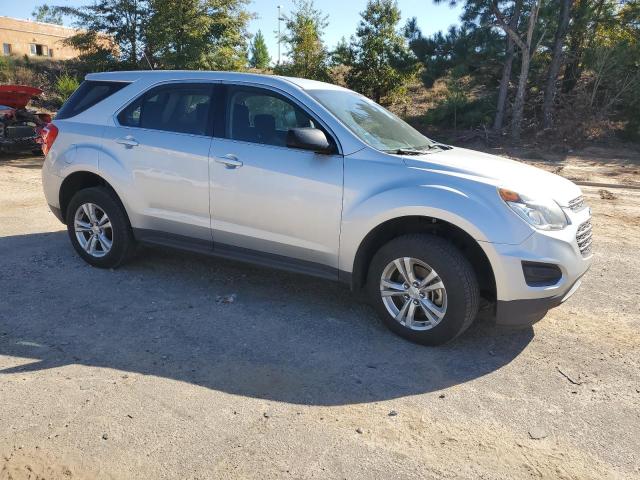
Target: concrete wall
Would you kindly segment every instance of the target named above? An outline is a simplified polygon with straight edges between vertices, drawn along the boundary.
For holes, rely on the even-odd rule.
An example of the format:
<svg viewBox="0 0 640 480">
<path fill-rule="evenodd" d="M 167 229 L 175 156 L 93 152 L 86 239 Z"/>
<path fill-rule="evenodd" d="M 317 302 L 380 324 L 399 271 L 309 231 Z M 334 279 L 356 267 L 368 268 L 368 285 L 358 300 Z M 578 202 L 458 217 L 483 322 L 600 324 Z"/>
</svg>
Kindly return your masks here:
<svg viewBox="0 0 640 480">
<path fill-rule="evenodd" d="M 75 34 L 77 30 L 57 25 L 0 16 L 0 56 L 5 55 L 4 44 L 10 45 L 11 55 L 21 57 L 26 55 L 32 58 L 51 58 L 55 60 L 63 60 L 77 57 L 80 53 L 73 48 L 63 45 L 63 40 Z M 32 50 L 31 45 L 36 45 L 36 54 Z"/>
</svg>

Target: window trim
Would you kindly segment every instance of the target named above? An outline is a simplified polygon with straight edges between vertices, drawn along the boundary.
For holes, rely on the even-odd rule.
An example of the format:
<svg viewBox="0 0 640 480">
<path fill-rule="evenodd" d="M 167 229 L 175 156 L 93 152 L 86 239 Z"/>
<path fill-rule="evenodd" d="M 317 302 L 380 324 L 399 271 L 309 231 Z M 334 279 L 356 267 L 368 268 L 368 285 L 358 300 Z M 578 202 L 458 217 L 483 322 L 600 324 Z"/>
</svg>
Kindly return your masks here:
<svg viewBox="0 0 640 480">
<path fill-rule="evenodd" d="M 219 82 L 211 80 L 196 79 L 192 80 L 187 79 L 183 80 L 169 80 L 155 83 L 140 91 L 134 98 L 129 100 L 123 105 L 117 109 L 112 117 L 116 127 L 152 132 L 162 132 L 170 134 L 191 136 L 194 137 L 214 138 L 214 127 L 215 117 L 218 113 L 216 88 Z M 205 135 L 192 133 L 153 129 L 136 126 L 125 125 L 121 124 L 118 118 L 120 114 L 130 106 L 151 93 L 157 89 L 174 85 L 181 85 L 186 86 L 199 84 L 207 85 L 211 93 L 211 102 L 207 118 L 207 127 Z"/>
<path fill-rule="evenodd" d="M 215 117 L 218 109 L 216 100 L 217 96 L 216 87 L 221 83 L 216 80 L 204 79 L 166 80 L 149 85 L 138 93 L 134 98 L 126 101 L 123 105 L 119 107 L 111 117 L 116 127 L 125 128 L 130 128 L 147 132 L 161 132 L 170 133 L 174 135 L 187 135 L 191 137 L 208 138 L 214 138 L 214 132 Z M 209 113 L 207 116 L 207 133 L 201 135 L 196 133 L 176 132 L 169 130 L 158 130 L 154 128 L 135 127 L 130 125 L 122 125 L 118 119 L 120 113 L 156 88 L 165 87 L 169 85 L 195 85 L 200 84 L 208 85 L 211 90 L 211 103 L 209 106 Z"/>
<path fill-rule="evenodd" d="M 230 141 L 259 146 L 288 150 L 305 151 L 300 149 L 295 149 L 285 146 L 265 144 L 229 138 L 226 133 L 228 110 L 228 102 L 229 92 L 234 88 L 250 88 L 272 92 L 277 96 L 281 97 L 288 101 L 310 116 L 313 121 L 320 125 L 326 134 L 328 134 L 336 147 L 335 151 L 327 155 L 343 155 L 343 150 L 338 137 L 325 121 L 322 120 L 321 116 L 300 102 L 297 98 L 285 91 L 277 87 L 252 82 L 228 80 L 222 80 L 218 83 L 224 88 L 224 92 L 222 96 L 221 108 L 218 109 L 217 116 L 221 116 L 220 122 L 223 126 L 223 135 L 216 135 L 214 131 L 214 138 L 221 138 Z"/>
</svg>

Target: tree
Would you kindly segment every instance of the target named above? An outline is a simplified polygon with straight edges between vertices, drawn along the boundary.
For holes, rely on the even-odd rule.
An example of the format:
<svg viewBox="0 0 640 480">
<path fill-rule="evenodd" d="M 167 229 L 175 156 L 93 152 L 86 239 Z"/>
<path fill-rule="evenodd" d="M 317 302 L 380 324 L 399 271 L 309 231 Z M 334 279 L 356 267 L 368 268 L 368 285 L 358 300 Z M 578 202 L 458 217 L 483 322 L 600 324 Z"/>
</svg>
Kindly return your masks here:
<svg viewBox="0 0 640 480">
<path fill-rule="evenodd" d="M 247 56 L 247 40 L 249 36 L 247 29 L 248 22 L 255 16 L 246 9 L 251 0 L 205 0 L 207 14 L 211 17 L 209 44 L 206 49 L 210 50 L 207 54 L 207 68 L 222 70 L 240 70 L 246 67 L 248 61 Z"/>
<path fill-rule="evenodd" d="M 513 140 L 519 140 L 521 132 L 523 119 L 527 85 L 532 55 L 533 37 L 542 0 L 532 0 L 531 9 L 528 16 L 528 24 L 526 34 L 524 37 L 510 27 L 503 14 L 498 7 L 496 2 L 490 4 L 497 20 L 497 23 L 514 42 L 518 46 L 521 56 L 521 66 L 517 89 L 514 103 L 511 128 L 511 136 Z"/>
<path fill-rule="evenodd" d="M 461 27 L 451 26 L 446 33 L 438 32 L 428 37 L 423 36 L 415 18 L 407 20 L 404 33 L 409 42 L 409 47 L 419 62 L 423 65 L 422 78 L 424 84 L 427 88 L 431 88 L 437 79 L 447 76 L 461 77 L 470 74 L 479 86 L 490 86 L 495 82 L 496 61 L 502 40 L 494 29 L 482 28 L 470 22 L 464 22 Z"/>
<path fill-rule="evenodd" d="M 150 0 L 151 14 L 145 28 L 145 41 L 147 50 L 161 68 L 188 69 L 205 69 L 238 70 L 246 67 L 247 60 L 246 51 L 246 25 L 251 16 L 246 10 L 247 0 Z"/>
<path fill-rule="evenodd" d="M 160 68 L 181 69 L 198 69 L 206 65 L 206 61 L 211 25 L 211 19 L 208 15 L 204 3 L 199 0 L 150 0 L 151 14 L 145 26 L 145 42 L 149 56 L 151 56 Z"/>
<path fill-rule="evenodd" d="M 40 22 L 61 25 L 63 24 L 62 16 L 61 12 L 56 11 L 55 7 L 52 7 L 46 4 L 44 4 L 39 6 L 34 9 L 31 15 L 34 20 Z"/>
<path fill-rule="evenodd" d="M 583 55 L 583 63 L 579 66 L 590 74 L 585 75 L 588 82 L 581 84 L 588 95 L 587 99 L 589 108 L 598 119 L 606 119 L 613 115 L 627 120 L 624 133 L 628 138 L 638 140 L 640 136 L 640 0 L 630 0 L 621 4 L 612 0 L 600 12 L 597 27 Z"/>
<path fill-rule="evenodd" d="M 563 77 L 562 86 L 563 93 L 570 93 L 575 87 L 582 73 L 582 64 L 584 52 L 589 48 L 597 30 L 605 7 L 612 0 L 578 0 L 571 12 L 572 20 L 569 35 L 570 40 L 567 55 L 567 63 Z"/>
<path fill-rule="evenodd" d="M 353 64 L 354 60 L 354 53 L 353 49 L 351 45 L 344 36 L 343 36 L 338 43 L 330 55 L 331 59 L 331 63 L 333 66 L 344 65 L 348 67 Z M 352 43 L 354 41 L 352 38 Z"/>
<path fill-rule="evenodd" d="M 250 49 L 250 56 L 249 63 L 251 67 L 259 69 L 265 69 L 269 66 L 270 58 L 267 46 L 262 32 L 258 30 L 252 43 Z"/>
<path fill-rule="evenodd" d="M 247 0 L 96 0 L 91 4 L 77 8 L 64 6 L 54 7 L 57 12 L 72 17 L 76 26 L 83 30 L 65 41 L 80 50 L 85 58 L 95 62 L 111 63 L 110 68 L 134 68 L 148 65 L 167 68 L 209 69 L 232 70 L 245 68 L 247 61 L 246 27 L 251 15 L 246 10 Z"/>
<path fill-rule="evenodd" d="M 294 10 L 290 16 L 284 16 L 286 29 L 280 40 L 288 47 L 287 55 L 289 59 L 275 69 L 279 72 L 288 75 L 320 80 L 328 80 L 328 65 L 329 54 L 322 39 L 323 31 L 328 24 L 328 16 L 324 14 L 314 6 L 313 0 L 294 0 Z"/>
<path fill-rule="evenodd" d="M 417 64 L 415 57 L 408 49 L 404 38 L 397 29 L 401 14 L 395 0 L 369 0 L 366 7 L 365 11 L 361 13 L 362 18 L 357 29 L 355 41 L 352 46 L 354 51 L 354 59 L 352 68 L 347 77 L 347 82 L 350 87 L 372 98 L 377 102 L 393 93 L 403 86 L 411 75 L 415 73 Z"/>
<path fill-rule="evenodd" d="M 493 126 L 494 130 L 501 130 L 503 126 L 505 114 L 507 97 L 509 84 L 511 80 L 512 71 L 512 67 L 515 55 L 515 44 L 510 35 L 506 35 L 506 40 L 505 55 L 496 108 L 496 113 Z M 509 26 L 513 31 L 517 31 L 523 2 L 522 0 L 516 0 L 509 21 Z"/>
<path fill-rule="evenodd" d="M 552 57 L 548 70 L 543 102 L 543 128 L 547 129 L 552 127 L 552 123 L 553 104 L 556 93 L 556 86 L 563 59 L 563 49 L 568 29 L 571 5 L 574 0 L 558 0 L 560 4 L 560 19 L 556 30 L 554 43 Z"/>
<path fill-rule="evenodd" d="M 464 28 L 473 35 L 471 43 L 467 43 L 468 47 L 483 64 L 488 65 L 495 63 L 494 59 L 498 61 L 502 73 L 498 85 L 498 91 L 493 126 L 493 130 L 501 130 L 503 126 L 506 112 L 507 101 L 512 74 L 513 63 L 517 56 L 516 45 L 510 35 L 506 34 L 501 38 L 497 38 L 499 30 L 495 29 L 494 7 L 500 7 L 509 27 L 516 33 L 521 19 L 523 7 L 523 0 L 507 1 L 505 6 L 505 0 L 448 0 L 449 5 L 454 6 L 460 4 L 464 6 L 461 18 Z M 496 79 L 495 75 L 488 74 L 483 85 L 490 86 Z M 477 41 L 482 38 L 486 38 L 484 45 L 480 46 Z M 442 3 L 446 0 L 434 0 L 435 3 Z"/>
<path fill-rule="evenodd" d="M 85 6 L 78 7 L 58 6 L 53 8 L 57 13 L 75 18 L 74 25 L 84 30 L 64 41 L 77 48 L 87 56 L 107 59 L 111 56 L 119 57 L 124 67 L 128 68 L 137 66 L 142 52 L 142 44 L 144 36 L 144 23 L 150 12 L 149 2 L 145 0 L 97 0 L 93 3 Z"/>
</svg>

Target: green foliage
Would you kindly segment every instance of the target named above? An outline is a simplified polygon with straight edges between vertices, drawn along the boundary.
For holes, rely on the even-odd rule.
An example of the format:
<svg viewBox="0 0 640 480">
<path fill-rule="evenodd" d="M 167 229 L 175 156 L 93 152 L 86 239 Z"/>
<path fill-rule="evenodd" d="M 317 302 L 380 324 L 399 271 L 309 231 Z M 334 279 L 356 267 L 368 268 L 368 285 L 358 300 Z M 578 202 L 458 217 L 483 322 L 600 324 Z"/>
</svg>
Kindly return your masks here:
<svg viewBox="0 0 640 480">
<path fill-rule="evenodd" d="M 55 90 L 63 102 L 67 100 L 70 95 L 79 87 L 80 83 L 76 78 L 65 73 L 57 78 L 55 85 Z"/>
<path fill-rule="evenodd" d="M 436 80 L 445 76 L 452 70 L 458 76 L 471 74 L 473 80 L 483 84 L 496 82 L 495 74 L 498 70 L 500 53 L 504 49 L 503 40 L 495 29 L 478 28 L 471 25 L 464 25 L 460 27 L 451 26 L 445 34 L 438 32 L 429 37 L 424 37 L 417 24 L 416 18 L 408 19 L 405 29 L 405 36 L 409 42 L 410 49 L 423 66 L 422 79 L 425 86 L 430 89 Z"/>
<path fill-rule="evenodd" d="M 495 98 L 492 96 L 483 96 L 475 98 L 471 95 L 467 85 L 461 79 L 448 79 L 446 82 L 446 90 L 442 98 L 437 101 L 435 106 L 429 109 L 425 116 L 425 120 L 428 124 L 437 125 L 441 127 L 457 129 L 460 128 L 473 128 L 484 125 L 490 125 L 495 109 Z"/>
<path fill-rule="evenodd" d="M 294 0 L 294 9 L 290 16 L 284 16 L 286 24 L 286 31 L 281 36 L 281 40 L 288 48 L 287 54 L 288 60 L 282 64 L 276 67 L 276 72 L 281 74 L 319 80 L 328 80 L 328 65 L 329 55 L 322 38 L 324 28 L 328 25 L 328 17 L 314 6 L 313 0 Z"/>
<path fill-rule="evenodd" d="M 269 66 L 270 58 L 267 46 L 262 32 L 258 30 L 252 43 L 250 49 L 250 56 L 249 63 L 251 67 L 259 69 L 265 69 Z"/>
<path fill-rule="evenodd" d="M 65 41 L 82 52 L 83 60 L 93 65 L 97 69 L 150 68 L 211 69 L 229 70 L 245 68 L 247 61 L 246 26 L 251 17 L 245 8 L 249 0 L 96 0 L 95 2 L 78 8 L 65 6 L 54 7 L 56 12 L 73 17 L 76 27 L 84 30 Z"/>
<path fill-rule="evenodd" d="M 55 7 L 52 7 L 46 4 L 44 4 L 37 7 L 33 10 L 31 15 L 34 20 L 41 22 L 54 24 L 61 25 L 63 24 L 62 15 Z"/>
<path fill-rule="evenodd" d="M 351 44 L 347 42 L 346 38 L 343 36 L 336 46 L 334 50 L 330 53 L 330 62 L 332 66 L 344 65 L 348 67 L 348 66 L 352 65 L 355 59 L 355 53 L 353 48 Z M 352 44 L 356 40 L 352 38 Z"/>
<path fill-rule="evenodd" d="M 151 14 L 145 28 L 145 42 L 147 46 L 147 50 L 156 61 L 159 68 L 178 69 L 198 69 L 206 63 L 207 47 L 211 21 L 202 3 L 198 0 L 150 0 L 150 6 Z"/>
<path fill-rule="evenodd" d="M 67 44 L 74 46 L 90 59 L 94 57 L 105 58 L 111 56 L 116 60 L 122 63 L 124 68 L 136 68 L 142 51 L 143 28 L 150 11 L 149 2 L 145 0 L 96 0 L 92 3 L 81 7 L 58 6 L 53 8 L 56 13 L 68 16 L 74 19 L 74 25 L 83 31 L 66 40 Z"/>
<path fill-rule="evenodd" d="M 361 13 L 362 18 L 356 32 L 356 36 L 352 44 L 354 60 L 346 81 L 350 87 L 370 97 L 379 102 L 404 86 L 408 80 L 416 71 L 416 64 L 415 57 L 407 48 L 405 40 L 398 30 L 398 24 L 400 20 L 400 11 L 395 0 L 369 0 L 365 11 Z"/>
</svg>

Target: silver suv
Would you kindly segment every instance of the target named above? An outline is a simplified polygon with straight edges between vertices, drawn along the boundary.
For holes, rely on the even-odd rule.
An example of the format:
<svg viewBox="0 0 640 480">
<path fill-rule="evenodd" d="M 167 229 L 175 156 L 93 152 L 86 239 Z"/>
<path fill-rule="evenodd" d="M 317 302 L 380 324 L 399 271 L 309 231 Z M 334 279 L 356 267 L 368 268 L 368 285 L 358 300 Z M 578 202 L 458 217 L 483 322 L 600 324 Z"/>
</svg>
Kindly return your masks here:
<svg viewBox="0 0 640 480">
<path fill-rule="evenodd" d="M 338 86 L 309 80 L 235 73 L 147 71 L 90 74 L 43 132 L 43 147 L 47 155 L 43 168 L 43 187 L 52 212 L 67 225 L 70 240 L 79 255 L 93 266 L 114 268 L 130 258 L 139 242 L 175 247 L 316 275 L 347 283 L 353 289 L 366 288 L 371 302 L 389 328 L 401 336 L 423 344 L 441 344 L 461 334 L 477 316 L 481 297 L 494 305 L 497 323 L 530 325 L 575 292 L 592 259 L 590 213 L 577 186 L 563 178 L 514 161 L 438 143 L 426 137 L 368 98 Z"/>
</svg>

